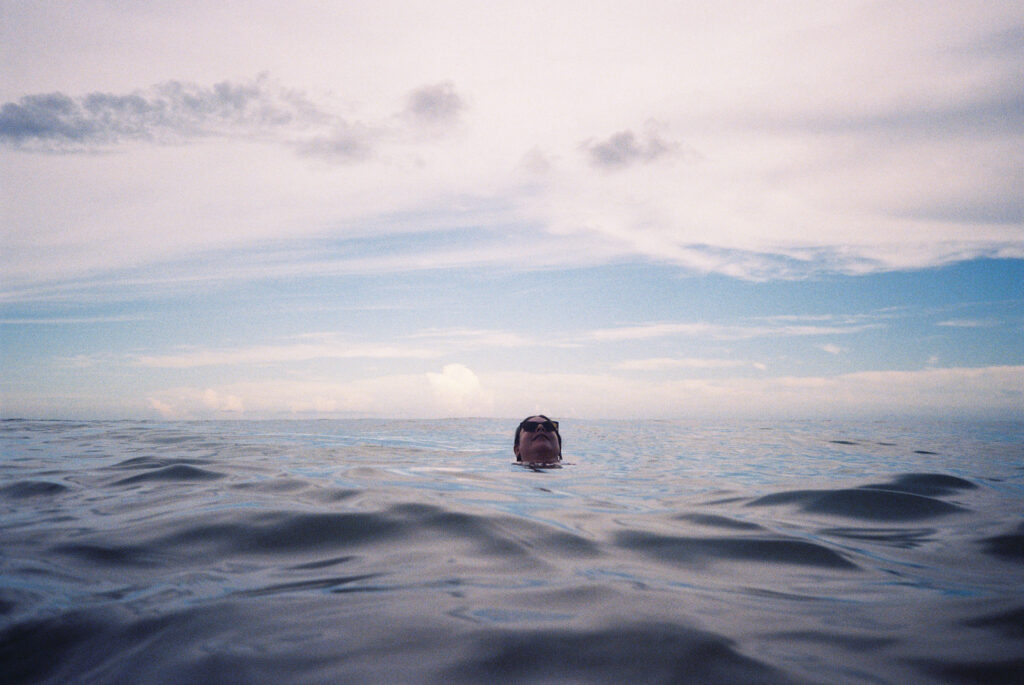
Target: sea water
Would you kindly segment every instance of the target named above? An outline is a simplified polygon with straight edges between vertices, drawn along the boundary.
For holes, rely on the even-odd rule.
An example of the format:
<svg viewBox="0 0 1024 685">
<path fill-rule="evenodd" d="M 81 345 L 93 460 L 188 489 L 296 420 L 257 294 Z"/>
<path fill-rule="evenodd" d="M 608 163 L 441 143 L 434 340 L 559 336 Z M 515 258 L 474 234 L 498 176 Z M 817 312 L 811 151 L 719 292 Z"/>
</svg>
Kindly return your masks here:
<svg viewBox="0 0 1024 685">
<path fill-rule="evenodd" d="M 11 683 L 1024 683 L 1024 424 L 1017 422 L 830 422 L 562 421 L 566 466 L 538 471 L 512 465 L 511 439 L 517 421 L 452 419 L 444 421 L 124 422 L 3 421 L 0 425 L 0 680 Z"/>
</svg>

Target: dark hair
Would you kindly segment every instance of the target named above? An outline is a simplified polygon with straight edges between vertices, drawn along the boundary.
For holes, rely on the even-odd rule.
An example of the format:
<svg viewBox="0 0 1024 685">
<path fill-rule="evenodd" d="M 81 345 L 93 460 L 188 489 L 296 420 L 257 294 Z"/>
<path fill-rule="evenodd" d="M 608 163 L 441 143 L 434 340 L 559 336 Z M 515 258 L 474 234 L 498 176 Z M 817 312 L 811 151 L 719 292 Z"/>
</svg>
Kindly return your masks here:
<svg viewBox="0 0 1024 685">
<path fill-rule="evenodd" d="M 551 419 L 544 415 L 532 415 L 526 419 L 525 419 L 517 426 L 514 437 L 514 451 L 518 447 L 520 440 L 520 436 L 522 429 L 522 423 L 534 416 L 538 416 L 545 420 L 550 421 Z M 559 432 L 556 428 L 555 433 L 558 441 L 559 449 L 559 457 L 561 457 L 562 445 L 562 440 Z M 517 462 L 522 460 L 520 455 L 516 454 Z"/>
</svg>

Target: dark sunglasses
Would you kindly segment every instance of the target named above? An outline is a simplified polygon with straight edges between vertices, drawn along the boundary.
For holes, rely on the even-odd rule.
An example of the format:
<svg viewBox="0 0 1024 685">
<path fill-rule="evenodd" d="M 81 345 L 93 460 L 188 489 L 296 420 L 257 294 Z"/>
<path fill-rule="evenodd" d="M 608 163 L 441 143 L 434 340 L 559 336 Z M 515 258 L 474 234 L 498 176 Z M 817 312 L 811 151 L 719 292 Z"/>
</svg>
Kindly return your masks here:
<svg viewBox="0 0 1024 685">
<path fill-rule="evenodd" d="M 558 432 L 559 423 L 556 421 L 547 420 L 543 421 L 524 421 L 519 425 L 524 432 L 535 432 L 541 428 L 549 432 Z"/>
</svg>

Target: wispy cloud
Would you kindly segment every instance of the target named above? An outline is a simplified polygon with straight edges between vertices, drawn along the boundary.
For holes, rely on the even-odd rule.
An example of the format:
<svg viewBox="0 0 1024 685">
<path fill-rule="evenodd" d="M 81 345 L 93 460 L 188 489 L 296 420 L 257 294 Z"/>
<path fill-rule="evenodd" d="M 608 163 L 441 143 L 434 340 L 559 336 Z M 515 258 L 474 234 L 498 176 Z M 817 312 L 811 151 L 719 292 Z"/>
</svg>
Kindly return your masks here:
<svg viewBox="0 0 1024 685">
<path fill-rule="evenodd" d="M 616 364 L 614 368 L 621 370 L 656 371 L 674 369 L 732 369 L 746 367 L 762 370 L 766 368 L 764 364 L 744 360 L 713 358 L 662 358 L 629 359 Z"/>
<path fill-rule="evenodd" d="M 359 359 L 372 360 L 431 359 L 447 354 L 493 348 L 523 348 L 539 344 L 527 336 L 503 330 L 471 329 L 425 329 L 408 335 L 409 343 L 367 342 L 352 342 L 346 333 L 324 331 L 291 336 L 296 342 L 227 348 L 192 349 L 176 353 L 157 355 L 136 355 L 131 358 L 131 365 L 143 367 L 184 369 L 213 366 L 259 365 L 281 364 L 326 359 Z"/>
<path fill-rule="evenodd" d="M 249 365 L 254 366 L 325 359 L 424 359 L 438 356 L 438 352 L 429 348 L 363 344 L 312 344 L 300 343 L 288 345 L 269 345 L 222 349 L 208 349 L 162 355 L 138 355 L 131 360 L 134 366 L 161 368 L 174 368 L 181 369 L 214 366 Z"/>
<path fill-rule="evenodd" d="M 0 319 L 0 325 L 56 326 L 107 323 L 124 323 L 141 321 L 151 317 L 140 315 L 113 315 L 109 316 L 97 316 L 83 317 L 79 316 L 18 318 L 5 317 Z"/>
<path fill-rule="evenodd" d="M 587 335 L 590 339 L 600 341 L 613 341 L 640 340 L 670 336 L 701 337 L 717 340 L 742 340 L 766 337 L 845 335 L 858 333 L 880 327 L 885 324 L 876 322 L 823 325 L 780 323 L 773 325 L 756 324 L 748 325 L 727 325 L 702 322 L 691 323 L 659 323 L 594 330 Z"/>
<path fill-rule="evenodd" d="M 943 321 L 937 323 L 936 326 L 959 328 L 983 328 L 996 326 L 999 322 L 992 319 L 952 319 Z"/>
<path fill-rule="evenodd" d="M 453 329 L 424 329 L 413 334 L 409 337 L 415 340 L 419 339 L 430 341 L 433 345 L 441 344 L 462 350 L 495 347 L 503 347 L 520 348 L 533 346 L 539 343 L 535 340 L 522 334 L 507 330 L 473 329 L 455 328 Z"/>
</svg>

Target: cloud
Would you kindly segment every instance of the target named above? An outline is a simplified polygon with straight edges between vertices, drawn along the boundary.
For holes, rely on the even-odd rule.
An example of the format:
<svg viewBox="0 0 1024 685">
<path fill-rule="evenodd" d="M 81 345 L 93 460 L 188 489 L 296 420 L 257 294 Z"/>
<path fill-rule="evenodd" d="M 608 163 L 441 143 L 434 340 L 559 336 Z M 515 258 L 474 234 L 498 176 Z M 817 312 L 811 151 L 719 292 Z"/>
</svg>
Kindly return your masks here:
<svg viewBox="0 0 1024 685">
<path fill-rule="evenodd" d="M 555 417 L 576 416 L 580 417 L 665 418 L 727 416 L 762 418 L 789 416 L 815 417 L 910 416 L 921 415 L 979 417 L 985 416 L 1018 417 L 1024 398 L 1024 366 L 926 369 L 914 371 L 874 371 L 827 376 L 739 377 L 675 380 L 630 379 L 612 375 L 569 374 L 488 374 L 481 378 L 497 397 L 505 400 L 495 405 L 499 415 L 516 416 L 540 407 Z M 528 398 L 520 389 L 529 388 Z"/>
<path fill-rule="evenodd" d="M 300 341 L 271 345 L 256 345 L 243 347 L 194 349 L 170 354 L 144 354 L 131 357 L 132 366 L 155 368 L 184 369 L 214 366 L 261 365 L 289 363 L 325 359 L 367 359 L 386 360 L 435 358 L 445 353 L 493 348 L 521 348 L 539 344 L 532 339 L 510 331 L 481 329 L 442 329 L 430 328 L 413 333 L 408 337 L 418 343 L 414 344 L 402 344 L 355 342 L 346 339 L 345 335 L 334 332 L 307 333 L 293 336 Z"/>
<path fill-rule="evenodd" d="M 252 80 L 236 83 L 224 81 L 209 87 L 177 81 L 164 82 L 147 90 L 124 94 L 95 92 L 76 98 L 60 93 L 26 95 L 17 102 L 9 102 L 0 107 L 0 142 L 37 150 L 74 150 L 108 146 L 129 141 L 143 141 L 171 143 L 212 136 L 254 136 L 276 129 L 298 130 L 331 119 L 299 94 L 272 84 L 265 75 Z"/>
<path fill-rule="evenodd" d="M 296 149 L 300 154 L 319 157 L 334 161 L 350 162 L 363 161 L 371 157 L 374 143 L 379 137 L 378 133 L 365 129 L 361 129 L 345 124 L 338 124 L 330 134 L 324 135 L 319 135 L 296 144 Z"/>
<path fill-rule="evenodd" d="M 444 365 L 440 372 L 386 375 L 342 382 L 321 379 L 297 380 L 290 378 L 274 378 L 199 388 L 187 386 L 169 388 L 150 395 L 140 413 L 155 412 L 167 418 L 213 418 L 229 410 L 238 413 L 243 406 L 246 417 L 259 418 L 319 416 L 343 416 L 425 418 L 443 418 L 455 416 L 486 416 L 494 413 L 493 395 L 470 368 L 460 364 Z"/>
<path fill-rule="evenodd" d="M 171 419 L 178 418 L 178 415 L 175 409 L 168 403 L 157 398 L 149 397 L 147 400 L 148 405 L 162 417 L 166 419 Z"/>
<path fill-rule="evenodd" d="M 593 330 L 586 336 L 590 339 L 609 342 L 631 340 L 640 340 L 673 336 L 699 336 L 719 340 L 742 340 L 765 337 L 836 335 L 844 335 L 853 334 L 880 327 L 881 323 L 838 323 L 834 325 L 819 325 L 782 323 L 751 325 L 726 325 L 703 322 L 691 323 L 661 323 Z"/>
<path fill-rule="evenodd" d="M 693 369 L 717 369 L 747 367 L 748 366 L 763 369 L 765 365 L 742 360 L 706 358 L 649 358 L 645 359 L 634 359 L 626 360 L 615 365 L 616 370 L 629 370 L 652 371 L 682 368 Z"/>
<path fill-rule="evenodd" d="M 401 117 L 382 117 L 365 123 L 348 119 L 327 106 L 315 104 L 301 92 L 281 86 L 264 73 L 253 80 L 237 82 L 225 81 L 209 86 L 179 81 L 170 81 L 127 94 L 95 92 L 74 98 L 63 93 L 31 94 L 0 106 L 0 142 L 31 151 L 77 152 L 103 149 L 130 142 L 173 144 L 208 138 L 268 139 L 287 144 L 301 154 L 343 162 L 369 160 L 377 145 L 415 142 L 399 122 L 404 119 L 416 127 L 437 131 L 455 123 L 466 105 L 451 81 L 421 87 L 409 92 Z"/>
<path fill-rule="evenodd" d="M 960 328 L 977 328 L 992 327 L 998 325 L 997 321 L 990 319 L 952 319 L 936 323 L 937 326 Z"/>
<path fill-rule="evenodd" d="M 436 400 L 440 407 L 456 416 L 488 416 L 493 409 L 493 399 L 483 388 L 479 379 L 469 368 L 461 364 L 447 364 L 440 373 L 428 373 L 427 376 Z"/>
<path fill-rule="evenodd" d="M 823 344 L 818 346 L 819 348 L 828 353 L 834 355 L 838 355 L 843 352 L 843 348 L 837 345 L 831 344 Z"/>
<path fill-rule="evenodd" d="M 434 126 L 451 124 L 457 120 L 460 113 L 465 107 L 465 103 L 456 91 L 453 83 L 448 81 L 419 88 L 411 92 L 407 97 L 406 114 L 419 123 Z"/>
<path fill-rule="evenodd" d="M 920 416 L 1018 418 L 1024 398 L 1024 366 L 965 368 L 929 368 L 913 371 L 875 371 L 826 376 L 743 377 L 655 380 L 608 374 L 474 373 L 456 364 L 431 374 L 388 375 L 343 382 L 281 378 L 209 386 L 168 388 L 150 393 L 138 406 L 118 398 L 101 407 L 103 416 L 143 416 L 156 414 L 168 419 L 216 418 L 232 407 L 244 406 L 246 418 L 269 418 L 295 416 L 353 416 L 427 418 L 482 415 L 519 417 L 542 411 L 556 418 L 700 418 L 733 416 L 761 420 L 789 416 L 812 417 Z M 18 409 L 39 416 L 96 416 L 97 407 L 80 405 L 81 397 L 39 397 Z"/>
<path fill-rule="evenodd" d="M 546 374 L 512 372 L 477 374 L 461 364 L 449 364 L 438 373 L 381 376 L 346 382 L 311 380 L 271 379 L 213 387 L 217 399 L 235 397 L 249 417 L 348 415 L 385 417 L 444 418 L 456 416 L 524 416 L 540 410 L 556 418 L 672 418 L 728 416 L 769 420 L 774 417 L 859 417 L 872 416 L 1017 417 L 1024 398 L 1024 366 L 961 368 L 928 368 L 912 371 L 873 371 L 826 376 L 740 377 L 650 380 L 610 374 Z M 156 411 L 169 418 L 201 418 L 219 415 L 206 402 L 208 388 L 177 387 L 151 394 L 141 413 Z"/>
<path fill-rule="evenodd" d="M 503 347 L 520 348 L 539 344 L 535 340 L 517 333 L 505 330 L 477 329 L 455 328 L 451 329 L 425 329 L 409 336 L 414 339 L 426 339 L 437 345 L 444 345 L 450 348 L 463 350 L 493 347 Z"/>
<path fill-rule="evenodd" d="M 589 338 L 600 341 L 640 340 L 677 335 L 702 335 L 710 333 L 717 329 L 714 325 L 706 323 L 661 323 L 635 326 L 627 326 L 605 329 L 599 329 L 589 332 Z"/>
<path fill-rule="evenodd" d="M 110 316 L 95 316 L 87 317 L 77 316 L 55 317 L 13 318 L 5 317 L 0 319 L 0 325 L 72 325 L 102 323 L 114 323 L 137 322 L 150 317 L 139 315 L 112 315 Z"/>
<path fill-rule="evenodd" d="M 208 388 L 203 393 L 203 403 L 207 409 L 218 412 L 241 413 L 244 411 L 242 400 L 237 396 L 229 394 L 225 395 Z"/>
<path fill-rule="evenodd" d="M 388 345 L 331 343 L 322 344 L 297 343 L 281 345 L 265 345 L 236 348 L 196 350 L 177 354 L 155 355 L 138 355 L 131 364 L 142 367 L 184 369 L 210 366 L 257 365 L 298 362 L 320 359 L 351 359 L 356 358 L 371 359 L 430 358 L 438 355 L 437 351 L 421 347 L 407 347 Z"/>
<path fill-rule="evenodd" d="M 588 142 L 583 145 L 583 149 L 588 153 L 591 164 L 597 167 L 607 169 L 618 169 L 637 163 L 646 163 L 676 152 L 680 149 L 680 144 L 663 139 L 653 132 L 647 132 L 642 140 L 629 129 L 614 134 L 604 141 Z"/>
<path fill-rule="evenodd" d="M 445 209 L 433 226 L 465 224 L 465 202 L 490 202 L 486 226 L 506 228 L 507 243 L 465 251 L 454 267 L 518 266 L 512 247 L 528 234 L 561 239 L 577 262 L 655 261 L 689 271 L 758 280 L 924 268 L 984 256 L 1024 258 L 1019 229 L 1024 213 L 1021 188 L 1020 8 L 1012 3 L 969 3 L 969 11 L 906 2 L 825 4 L 806 2 L 779 13 L 767 5 L 656 3 L 624 13 L 600 2 L 583 16 L 568 6 L 545 7 L 545 26 L 528 20 L 530 12 L 509 13 L 459 2 L 432 13 L 321 9 L 284 16 L 264 5 L 245 8 L 245 23 L 266 41 L 220 31 L 232 10 L 151 11 L 152 33 L 134 32 L 135 15 L 80 8 L 53 16 L 27 2 L 12 25 L 34 28 L 9 35 L 7 102 L 0 110 L 0 142 L 25 150 L 90 151 L 114 147 L 126 153 L 87 160 L 14 154 L 1 161 L 10 231 L 0 269 L 20 283 L 54 280 L 53 263 L 77 273 L 165 263 L 199 251 L 304 237 L 331 241 L 348 232 L 394 237 L 389 218 Z M 287 88 L 268 78 L 197 85 L 196 77 L 226 66 L 254 73 L 268 65 Z M 386 271 L 399 261 L 387 250 L 359 266 Z M 615 49 L 639 35 L 645 37 L 644 50 Z M 166 74 L 180 79 L 138 90 Z M 181 52 L 190 39 L 203 50 Z M 439 136 L 457 125 L 460 136 Z"/>
</svg>

